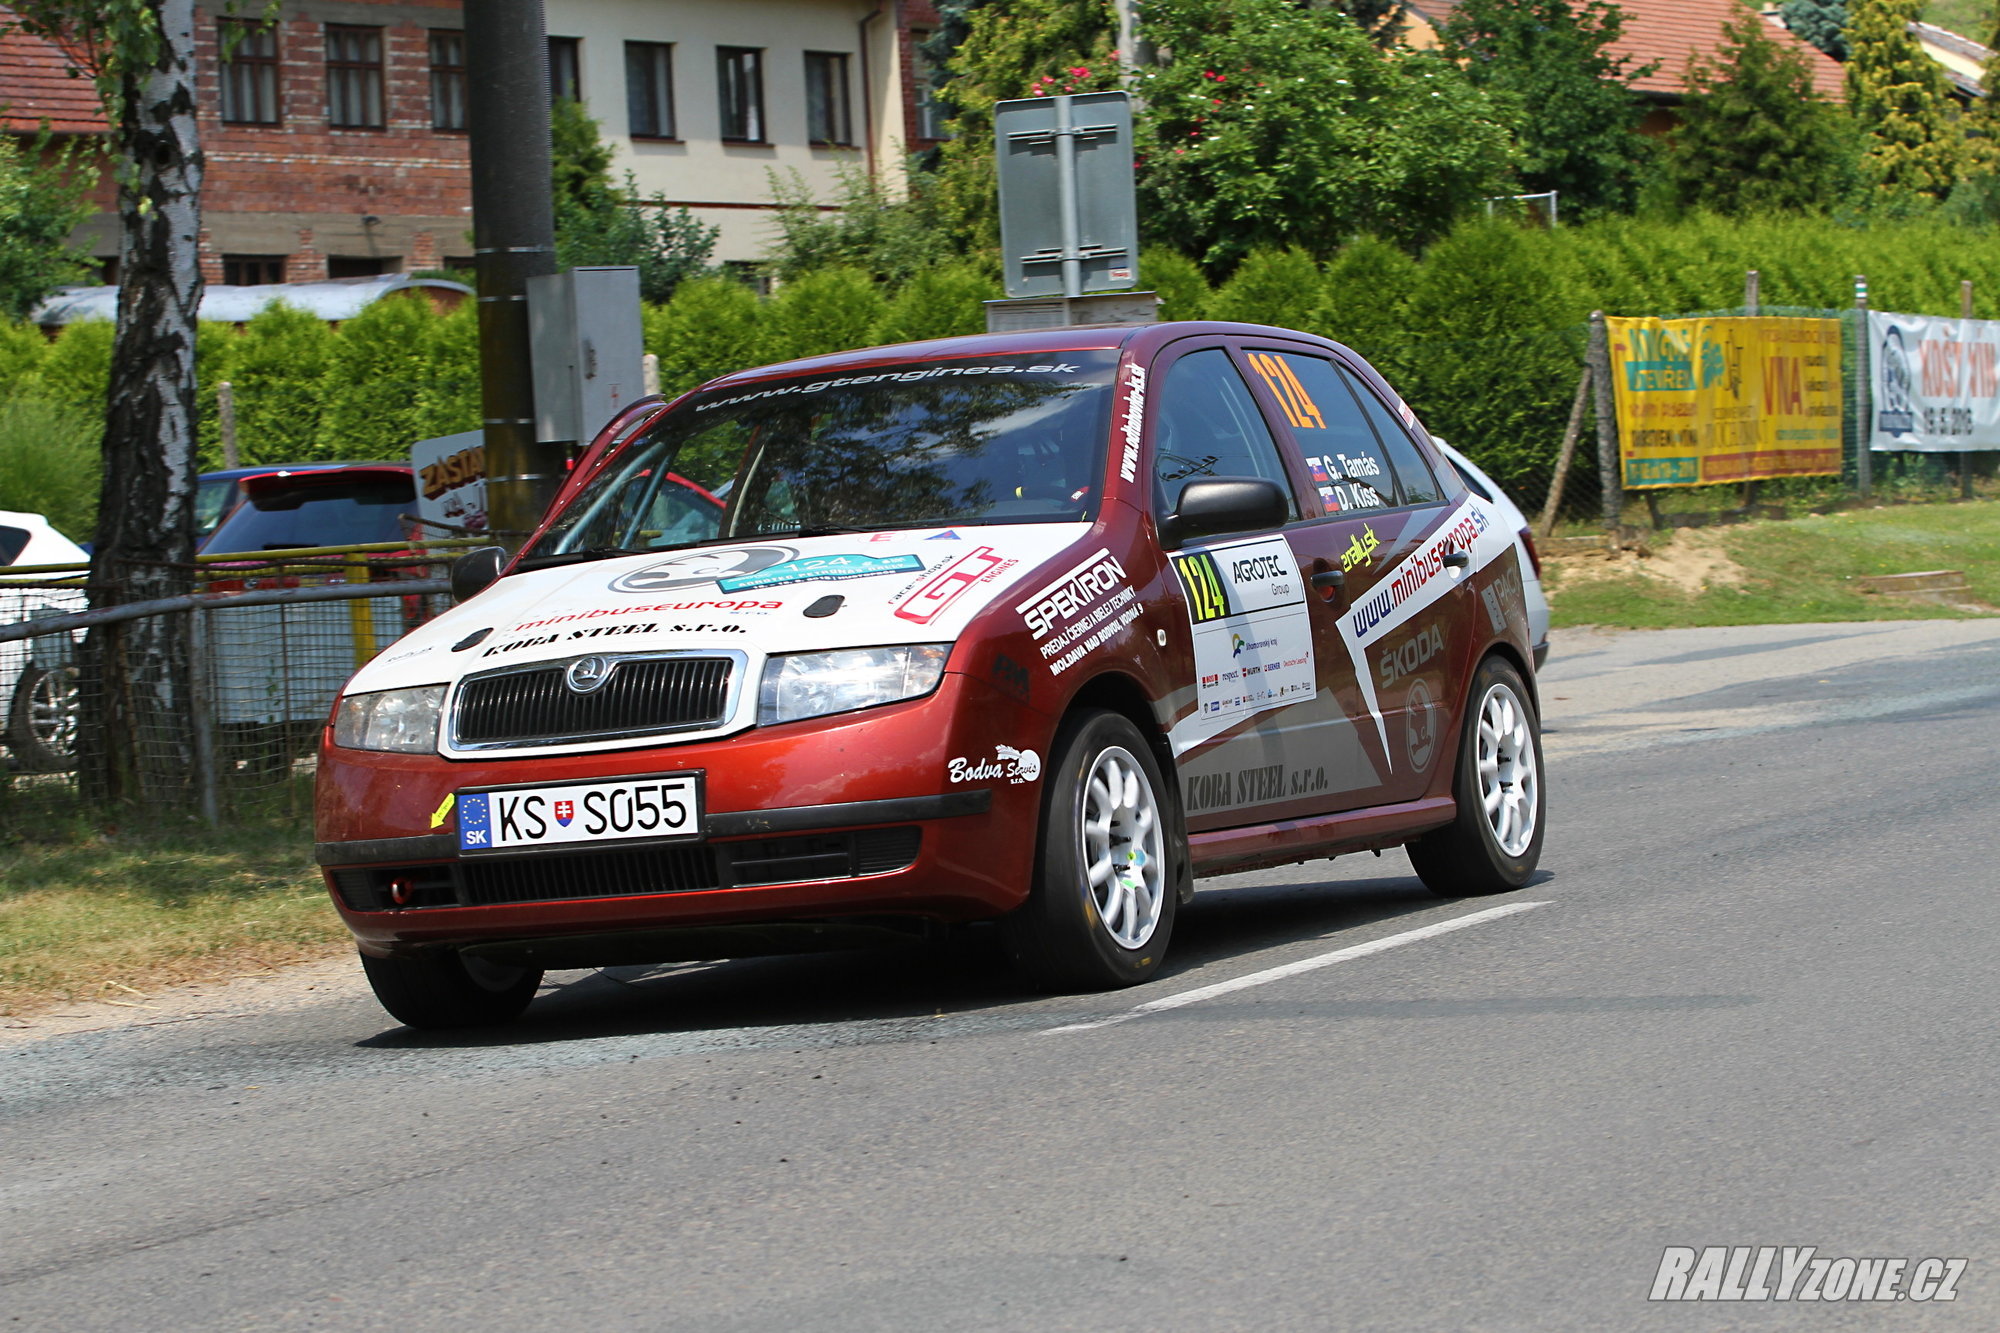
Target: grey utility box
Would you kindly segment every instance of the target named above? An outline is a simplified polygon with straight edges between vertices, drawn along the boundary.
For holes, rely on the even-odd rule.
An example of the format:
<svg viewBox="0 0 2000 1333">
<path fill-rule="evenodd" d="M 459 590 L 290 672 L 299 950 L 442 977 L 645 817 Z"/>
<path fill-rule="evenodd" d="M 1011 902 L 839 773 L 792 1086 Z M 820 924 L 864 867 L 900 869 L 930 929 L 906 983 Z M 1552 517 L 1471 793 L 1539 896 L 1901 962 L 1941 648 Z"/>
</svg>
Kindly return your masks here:
<svg viewBox="0 0 2000 1333">
<path fill-rule="evenodd" d="M 630 266 L 576 268 L 528 280 L 528 302 L 537 442 L 585 443 L 616 413 L 643 395 L 643 351 L 638 270 Z"/>
<path fill-rule="evenodd" d="M 1138 236 L 1134 187 L 1132 116 L 1129 95 L 1120 91 L 998 101 L 993 112 L 1005 289 L 1009 297 L 1079 297 L 1093 292 L 1134 290 L 1138 285 Z"/>
<path fill-rule="evenodd" d="M 991 333 L 1017 332 L 1084 325 L 1110 324 L 1125 325 L 1158 323 L 1158 296 L 1154 291 L 1101 293 L 1075 297 L 1028 298 L 984 301 L 987 331 Z"/>
</svg>

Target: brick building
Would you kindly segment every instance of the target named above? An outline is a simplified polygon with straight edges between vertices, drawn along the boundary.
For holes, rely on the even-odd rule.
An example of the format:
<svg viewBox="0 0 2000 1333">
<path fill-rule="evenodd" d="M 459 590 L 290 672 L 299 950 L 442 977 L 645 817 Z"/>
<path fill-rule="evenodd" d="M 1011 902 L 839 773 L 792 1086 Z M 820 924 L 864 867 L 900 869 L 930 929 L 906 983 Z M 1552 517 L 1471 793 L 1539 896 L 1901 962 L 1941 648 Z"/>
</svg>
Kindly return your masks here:
<svg viewBox="0 0 2000 1333">
<path fill-rule="evenodd" d="M 202 143 L 207 159 L 202 247 L 205 276 L 210 283 L 250 284 L 470 266 L 470 194 L 464 92 L 467 70 L 458 0 L 282 0 L 276 21 L 266 27 L 218 0 L 197 0 L 197 72 Z M 660 195 L 722 229 L 716 258 L 739 262 L 759 258 L 770 238 L 771 171 L 794 171 L 820 198 L 832 195 L 843 163 L 898 182 L 906 154 L 933 144 L 941 127 L 917 46 L 938 20 L 927 0 L 546 0 L 553 88 L 582 100 L 616 150 L 614 172 L 632 171 L 644 196 Z M 89 81 L 68 76 L 64 52 L 13 33 L 0 39 L 0 131 L 29 135 L 45 122 L 59 135 L 101 135 L 105 128 Z M 80 234 L 114 281 L 117 231 L 108 182 Z"/>
</svg>

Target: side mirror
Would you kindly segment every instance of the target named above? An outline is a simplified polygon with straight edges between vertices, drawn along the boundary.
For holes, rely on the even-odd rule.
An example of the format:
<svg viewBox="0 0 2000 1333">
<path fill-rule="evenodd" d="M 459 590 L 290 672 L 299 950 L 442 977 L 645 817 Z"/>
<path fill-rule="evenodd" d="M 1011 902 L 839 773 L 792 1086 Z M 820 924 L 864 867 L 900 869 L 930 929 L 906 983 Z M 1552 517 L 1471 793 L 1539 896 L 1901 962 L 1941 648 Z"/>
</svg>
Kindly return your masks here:
<svg viewBox="0 0 2000 1333">
<path fill-rule="evenodd" d="M 454 602 L 462 603 L 472 598 L 497 580 L 508 558 L 506 550 L 499 546 L 473 548 L 456 559 L 450 567 L 449 578 Z"/>
<path fill-rule="evenodd" d="M 1290 518 L 1290 502 L 1286 491 L 1276 483 L 1263 478 L 1215 478 L 1189 482 L 1181 492 L 1177 510 L 1162 523 L 1162 541 L 1172 547 L 1190 539 L 1207 535 L 1280 527 Z"/>
</svg>

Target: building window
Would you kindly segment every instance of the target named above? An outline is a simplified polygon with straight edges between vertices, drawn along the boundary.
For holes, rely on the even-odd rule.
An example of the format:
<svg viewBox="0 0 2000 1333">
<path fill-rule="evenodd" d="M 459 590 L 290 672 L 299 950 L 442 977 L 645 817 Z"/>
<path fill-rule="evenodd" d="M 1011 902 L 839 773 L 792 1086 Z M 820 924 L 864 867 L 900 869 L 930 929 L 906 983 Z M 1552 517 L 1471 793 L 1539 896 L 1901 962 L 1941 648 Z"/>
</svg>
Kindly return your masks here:
<svg viewBox="0 0 2000 1333">
<path fill-rule="evenodd" d="M 226 254 L 222 255 L 223 285 L 238 286 L 264 285 L 285 282 L 286 257 L 282 255 L 259 255 Z"/>
<path fill-rule="evenodd" d="M 808 114 L 808 139 L 814 145 L 851 146 L 853 142 L 848 73 L 849 55 L 808 51 L 805 55 L 805 78 Z"/>
<path fill-rule="evenodd" d="M 400 257 L 358 256 L 329 256 L 327 262 L 329 279 L 367 277 L 399 272 L 401 265 Z"/>
<path fill-rule="evenodd" d="M 938 96 L 939 73 L 925 53 L 925 46 L 932 34 L 922 31 L 913 31 L 910 36 L 916 116 L 916 137 L 923 139 L 935 140 L 949 137 L 949 109 Z"/>
<path fill-rule="evenodd" d="M 671 43 L 627 42 L 625 46 L 628 114 L 628 132 L 633 138 L 676 139 L 673 102 Z"/>
<path fill-rule="evenodd" d="M 378 129 L 384 127 L 384 88 L 382 28 L 330 25 L 326 27 L 326 58 L 329 125 L 338 128 Z"/>
<path fill-rule="evenodd" d="M 551 98 L 581 101 L 580 76 L 580 39 L 565 37 L 549 37 L 548 42 L 548 61 Z"/>
<path fill-rule="evenodd" d="M 281 123 L 279 95 L 279 66 L 277 32 L 273 26 L 243 20 L 225 19 L 218 22 L 218 38 L 220 46 L 220 109 L 223 122 L 237 124 L 276 125 Z"/>
<path fill-rule="evenodd" d="M 434 129 L 442 131 L 466 131 L 464 34 L 454 30 L 432 30 L 429 35 L 431 109 Z"/>
<path fill-rule="evenodd" d="M 718 47 L 717 52 L 721 129 L 721 138 L 725 141 L 762 143 L 765 139 L 761 50 L 750 48 Z"/>
</svg>

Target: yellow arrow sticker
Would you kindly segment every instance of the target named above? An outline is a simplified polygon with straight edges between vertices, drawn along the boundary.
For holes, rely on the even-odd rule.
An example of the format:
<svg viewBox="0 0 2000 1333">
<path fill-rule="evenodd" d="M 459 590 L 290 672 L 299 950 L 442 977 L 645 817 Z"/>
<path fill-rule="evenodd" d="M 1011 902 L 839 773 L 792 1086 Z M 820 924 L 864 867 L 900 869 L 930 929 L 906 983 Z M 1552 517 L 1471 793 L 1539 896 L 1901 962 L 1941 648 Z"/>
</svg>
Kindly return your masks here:
<svg viewBox="0 0 2000 1333">
<path fill-rule="evenodd" d="M 437 828 L 443 824 L 454 808 L 456 797 L 455 792 L 447 795 L 439 807 L 435 810 L 430 819 L 430 827 Z"/>
</svg>

